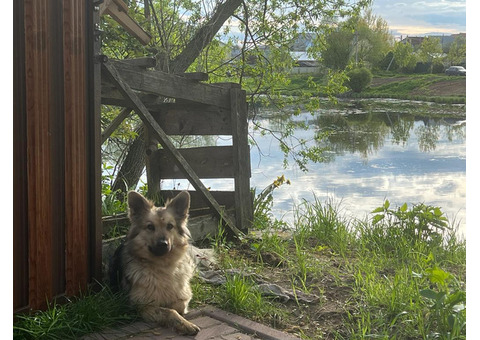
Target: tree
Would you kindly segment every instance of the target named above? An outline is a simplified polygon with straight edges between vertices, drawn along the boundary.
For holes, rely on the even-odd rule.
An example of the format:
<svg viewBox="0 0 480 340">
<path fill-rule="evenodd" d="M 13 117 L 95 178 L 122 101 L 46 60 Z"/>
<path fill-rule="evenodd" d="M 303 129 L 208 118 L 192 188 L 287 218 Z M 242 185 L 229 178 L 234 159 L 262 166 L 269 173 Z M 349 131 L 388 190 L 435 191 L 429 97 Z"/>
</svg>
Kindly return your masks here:
<svg viewBox="0 0 480 340">
<path fill-rule="evenodd" d="M 159 68 L 166 72 L 181 73 L 187 70 L 203 71 L 211 75 L 212 82 L 220 80 L 239 83 L 246 89 L 252 101 L 261 98 L 282 106 L 282 97 L 274 90 L 277 85 L 288 82 L 287 74 L 288 70 L 284 50 L 304 31 L 312 32 L 321 35 L 337 16 L 345 17 L 358 15 L 361 9 L 370 4 L 372 0 L 361 0 L 351 4 L 341 0 L 327 0 L 320 2 L 313 0 L 294 2 L 288 0 L 262 1 L 227 0 L 220 2 L 212 0 L 145 0 L 139 1 L 131 0 L 129 14 L 133 16 L 145 27 L 149 30 L 153 38 L 150 44 L 144 47 L 120 30 L 110 18 L 105 18 L 102 24 L 105 34 L 103 40 L 105 54 L 119 59 L 156 54 Z M 225 50 L 219 42 L 222 36 L 227 45 L 239 44 L 241 48 L 237 54 L 226 58 Z M 133 150 L 120 153 L 126 155 L 118 163 L 129 164 L 142 164 L 133 160 L 142 156 Z M 228 21 L 238 27 L 237 42 L 233 38 L 227 39 L 228 27 L 222 26 Z M 120 170 L 116 183 L 126 182 L 121 173 L 139 173 L 119 165 Z M 130 188 L 138 182 L 130 178 L 125 187 Z M 286 153 L 293 152 L 293 148 L 287 147 Z M 264 51 L 273 51 L 267 57 Z M 253 64 L 247 60 L 256 60 Z"/>
<path fill-rule="evenodd" d="M 332 32 L 326 37 L 325 42 L 325 48 L 322 53 L 322 61 L 325 66 L 332 69 L 337 70 L 344 70 L 350 62 L 352 53 L 352 40 L 354 35 L 351 31 L 343 29 L 339 29 Z"/>
<path fill-rule="evenodd" d="M 442 58 L 442 54 L 443 52 L 441 44 L 440 39 L 436 37 L 425 37 L 420 45 L 418 53 L 420 61 L 427 63 L 431 63 Z"/>
<path fill-rule="evenodd" d="M 447 55 L 447 61 L 452 65 L 460 65 L 465 64 L 466 58 L 466 41 L 465 37 L 461 36 L 457 36 L 454 40 L 450 47 L 449 51 Z"/>
<path fill-rule="evenodd" d="M 393 47 L 393 38 L 389 32 L 388 23 L 380 17 L 373 15 L 372 11 L 369 7 L 361 17 L 353 17 L 346 21 L 338 25 L 337 29 L 332 31 L 326 36 L 323 47 L 321 50 L 322 61 L 326 67 L 337 69 L 344 69 L 353 60 L 357 63 L 366 64 L 371 67 L 378 67 L 386 53 Z"/>
<path fill-rule="evenodd" d="M 403 72 L 412 72 L 415 67 L 417 61 L 416 56 L 413 51 L 412 45 L 408 43 L 396 42 L 394 48 L 394 57 L 397 64 Z"/>
</svg>

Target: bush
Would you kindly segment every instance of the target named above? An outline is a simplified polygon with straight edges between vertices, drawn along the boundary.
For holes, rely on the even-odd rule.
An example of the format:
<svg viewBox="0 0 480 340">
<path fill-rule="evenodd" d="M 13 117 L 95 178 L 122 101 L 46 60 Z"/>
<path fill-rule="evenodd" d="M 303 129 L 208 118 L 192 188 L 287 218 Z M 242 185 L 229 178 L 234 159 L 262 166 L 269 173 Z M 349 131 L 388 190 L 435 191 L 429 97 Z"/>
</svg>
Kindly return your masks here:
<svg viewBox="0 0 480 340">
<path fill-rule="evenodd" d="M 347 82 L 347 86 L 352 90 L 355 92 L 359 93 L 363 91 L 370 83 L 372 79 L 372 74 L 367 68 L 363 67 L 361 68 L 354 69 L 346 74 L 350 78 Z"/>
<path fill-rule="evenodd" d="M 432 66 L 432 73 L 436 74 L 443 73 L 444 73 L 445 69 L 445 68 L 442 62 L 436 61 L 435 61 Z"/>
</svg>

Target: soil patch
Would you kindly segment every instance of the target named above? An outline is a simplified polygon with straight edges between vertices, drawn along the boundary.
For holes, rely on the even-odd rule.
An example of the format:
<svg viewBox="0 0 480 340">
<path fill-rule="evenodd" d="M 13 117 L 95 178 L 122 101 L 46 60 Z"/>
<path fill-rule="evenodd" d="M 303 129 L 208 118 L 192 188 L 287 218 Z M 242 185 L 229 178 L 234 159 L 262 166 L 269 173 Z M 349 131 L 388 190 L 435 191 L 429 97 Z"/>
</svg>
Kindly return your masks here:
<svg viewBox="0 0 480 340">
<path fill-rule="evenodd" d="M 427 86 L 423 88 L 412 91 L 411 95 L 419 95 L 442 96 L 466 96 L 466 81 L 465 76 L 461 78 L 450 81 L 442 81 L 436 82 Z"/>
</svg>

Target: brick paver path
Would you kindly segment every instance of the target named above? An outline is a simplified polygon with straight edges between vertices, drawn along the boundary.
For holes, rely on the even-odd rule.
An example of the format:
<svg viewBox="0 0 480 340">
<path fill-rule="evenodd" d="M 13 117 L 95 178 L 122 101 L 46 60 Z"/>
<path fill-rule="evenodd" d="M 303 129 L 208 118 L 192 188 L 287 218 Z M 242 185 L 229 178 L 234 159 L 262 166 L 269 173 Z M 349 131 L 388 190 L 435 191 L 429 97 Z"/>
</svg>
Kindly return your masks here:
<svg viewBox="0 0 480 340">
<path fill-rule="evenodd" d="M 216 339 L 221 340 L 300 340 L 300 338 L 271 328 L 236 315 L 213 307 L 205 307 L 200 309 L 192 311 L 187 315 L 187 319 L 199 326 L 202 330 L 195 336 L 191 336 L 179 335 L 174 331 L 170 329 L 159 327 L 157 325 L 143 322 L 138 322 L 125 326 L 114 329 L 109 329 L 101 332 L 88 335 L 82 338 L 82 340 L 105 340 L 124 339 L 147 340 L 212 340 Z"/>
</svg>

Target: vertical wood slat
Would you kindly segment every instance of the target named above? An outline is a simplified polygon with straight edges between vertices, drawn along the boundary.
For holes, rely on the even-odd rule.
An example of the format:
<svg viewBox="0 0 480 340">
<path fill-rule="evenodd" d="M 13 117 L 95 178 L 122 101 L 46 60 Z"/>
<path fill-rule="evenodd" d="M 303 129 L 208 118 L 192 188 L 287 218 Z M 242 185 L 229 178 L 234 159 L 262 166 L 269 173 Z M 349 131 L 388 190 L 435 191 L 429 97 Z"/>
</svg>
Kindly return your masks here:
<svg viewBox="0 0 480 340">
<path fill-rule="evenodd" d="M 252 196 L 250 192 L 250 179 L 251 175 L 250 154 L 250 150 L 248 144 L 248 124 L 246 96 L 245 90 L 233 87 L 230 91 L 232 126 L 233 158 L 235 185 L 235 207 L 236 225 L 243 229 L 241 231 L 246 231 L 250 226 L 253 220 L 253 207 Z"/>
<path fill-rule="evenodd" d="M 87 204 L 86 189 L 87 185 L 86 132 L 86 117 L 87 107 L 85 66 L 86 62 L 85 0 L 63 1 L 63 42 L 64 46 L 63 61 L 64 65 L 65 145 L 65 192 L 69 193 L 65 197 L 66 271 L 65 275 L 66 283 L 66 295 L 72 295 L 78 293 L 78 289 L 86 287 L 88 272 L 88 255 Z"/>
<path fill-rule="evenodd" d="M 13 221 L 14 225 L 13 232 L 13 277 L 15 284 L 13 286 L 13 308 L 15 312 L 29 305 L 28 296 L 28 221 L 26 212 L 28 211 L 27 201 L 28 193 L 27 189 L 26 128 L 25 101 L 25 47 L 24 24 L 24 10 L 23 1 L 14 1 L 14 45 L 13 58 L 17 61 L 14 65 L 13 72 L 14 93 L 13 108 L 13 165 L 15 170 L 13 173 L 13 198 L 14 202 Z"/>
<path fill-rule="evenodd" d="M 27 161 L 29 242 L 29 305 L 37 307 L 45 305 L 46 298 L 52 296 L 52 216 L 51 187 L 51 140 L 49 128 L 50 120 L 49 114 L 51 107 L 50 99 L 51 95 L 50 91 L 52 79 L 49 61 L 50 55 L 50 45 L 48 33 L 49 14 L 47 10 L 48 6 L 48 0 L 25 0 L 25 54 L 26 94 Z"/>
<path fill-rule="evenodd" d="M 89 159 L 88 176 L 89 180 L 88 191 L 89 225 L 89 239 L 88 248 L 90 252 L 89 257 L 89 266 L 90 270 L 89 277 L 94 278 L 100 281 L 102 277 L 102 232 L 101 219 L 102 215 L 101 208 L 101 166 L 102 162 L 101 157 L 101 65 L 94 57 L 101 54 L 101 41 L 100 36 L 96 35 L 94 29 L 97 25 L 100 25 L 100 15 L 99 10 L 91 10 L 93 5 L 93 1 L 88 0 L 86 4 L 87 22 L 88 55 L 90 59 L 87 61 L 88 87 L 89 91 L 88 95 L 90 99 L 88 108 L 89 114 L 87 118 L 87 128 L 89 132 L 87 143 Z"/>
</svg>

